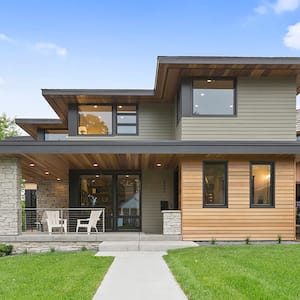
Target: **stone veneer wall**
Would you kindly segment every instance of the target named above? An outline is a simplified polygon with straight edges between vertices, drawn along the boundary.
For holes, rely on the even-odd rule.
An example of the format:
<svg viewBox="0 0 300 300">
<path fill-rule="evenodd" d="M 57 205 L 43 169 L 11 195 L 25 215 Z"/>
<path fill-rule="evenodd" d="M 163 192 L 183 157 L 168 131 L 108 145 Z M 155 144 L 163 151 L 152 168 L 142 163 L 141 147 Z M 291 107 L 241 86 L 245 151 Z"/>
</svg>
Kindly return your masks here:
<svg viewBox="0 0 300 300">
<path fill-rule="evenodd" d="M 21 231 L 21 170 L 19 160 L 16 158 L 0 158 L 0 235 L 18 235 Z"/>
<path fill-rule="evenodd" d="M 181 211 L 179 210 L 164 210 L 162 211 L 163 217 L 163 234 L 166 234 L 177 235 L 181 234 Z"/>
<path fill-rule="evenodd" d="M 37 208 L 68 208 L 69 200 L 69 190 L 68 183 L 67 181 L 63 181 L 59 182 L 55 180 L 44 180 L 37 183 Z"/>
</svg>

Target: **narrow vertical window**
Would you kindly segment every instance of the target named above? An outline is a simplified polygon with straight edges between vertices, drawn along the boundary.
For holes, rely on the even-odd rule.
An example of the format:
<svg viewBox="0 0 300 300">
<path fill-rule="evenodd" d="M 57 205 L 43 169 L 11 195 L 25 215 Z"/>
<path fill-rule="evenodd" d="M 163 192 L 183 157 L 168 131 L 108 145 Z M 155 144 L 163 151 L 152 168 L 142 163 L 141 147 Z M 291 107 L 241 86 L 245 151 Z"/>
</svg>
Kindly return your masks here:
<svg viewBox="0 0 300 300">
<path fill-rule="evenodd" d="M 117 108 L 117 135 L 136 135 L 137 133 L 137 122 L 136 105 L 118 105 Z"/>
<path fill-rule="evenodd" d="M 250 207 L 274 207 L 274 162 L 252 162 L 250 166 L 250 182 L 251 198 Z"/>
<path fill-rule="evenodd" d="M 228 187 L 227 178 L 227 162 L 204 162 L 203 165 L 203 207 L 227 207 L 227 185 Z"/>
</svg>

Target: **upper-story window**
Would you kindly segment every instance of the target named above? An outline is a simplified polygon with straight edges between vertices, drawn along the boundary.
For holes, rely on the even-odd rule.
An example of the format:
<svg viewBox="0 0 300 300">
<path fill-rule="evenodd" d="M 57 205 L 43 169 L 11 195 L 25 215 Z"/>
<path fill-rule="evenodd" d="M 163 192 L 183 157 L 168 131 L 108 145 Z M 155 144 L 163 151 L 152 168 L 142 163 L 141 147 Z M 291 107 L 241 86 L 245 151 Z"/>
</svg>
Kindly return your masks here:
<svg viewBox="0 0 300 300">
<path fill-rule="evenodd" d="M 220 78 L 222 79 L 212 78 L 206 78 L 204 79 L 199 79 L 193 80 L 193 114 L 206 116 L 210 115 L 225 116 L 230 116 L 235 115 L 236 110 L 235 103 L 235 79 Z"/>
<path fill-rule="evenodd" d="M 133 135 L 137 134 L 137 121 L 136 106 L 134 105 L 118 105 L 117 108 L 117 135 Z"/>
<path fill-rule="evenodd" d="M 45 133 L 44 138 L 46 141 L 59 140 L 66 140 L 68 136 L 68 132 L 67 130 L 55 129 L 48 129 L 44 131 L 46 132 Z"/>
<path fill-rule="evenodd" d="M 136 105 L 79 105 L 78 107 L 79 119 L 78 134 L 81 135 L 137 135 L 137 109 Z"/>
</svg>

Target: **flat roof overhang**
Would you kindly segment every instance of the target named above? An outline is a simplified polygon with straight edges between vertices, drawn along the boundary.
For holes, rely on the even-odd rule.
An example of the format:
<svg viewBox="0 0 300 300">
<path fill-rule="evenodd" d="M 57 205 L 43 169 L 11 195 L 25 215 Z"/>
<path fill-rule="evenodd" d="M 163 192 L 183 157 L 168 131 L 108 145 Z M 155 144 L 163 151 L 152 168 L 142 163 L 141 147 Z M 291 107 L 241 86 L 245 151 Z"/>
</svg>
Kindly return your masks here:
<svg viewBox="0 0 300 300">
<path fill-rule="evenodd" d="M 35 119 L 17 118 L 14 122 L 32 137 L 35 139 L 37 138 L 39 128 L 46 129 L 66 129 L 67 131 L 67 126 L 66 122 L 64 123 L 59 119 Z"/>
<path fill-rule="evenodd" d="M 45 141 L 41 142 L 33 141 L 2 141 L 0 144 L 0 158 L 10 158 L 14 157 L 20 159 L 22 170 L 22 175 L 27 181 L 36 182 L 42 180 L 46 180 L 60 178 L 63 180 L 68 180 L 69 169 L 91 170 L 100 173 L 104 170 L 136 170 L 156 168 L 156 164 L 160 163 L 162 168 L 174 169 L 178 165 L 178 161 L 182 159 L 214 159 L 219 157 L 224 160 L 224 155 L 241 159 L 245 156 L 266 160 L 270 159 L 270 154 L 273 157 L 295 157 L 299 162 L 300 158 L 300 142 L 212 142 L 208 141 L 204 142 L 184 141 L 146 141 Z M 96 168 L 93 163 L 97 163 Z M 49 172 L 48 176 L 45 172 Z"/>
<path fill-rule="evenodd" d="M 295 77 L 295 94 L 300 92 L 300 57 L 226 57 L 204 56 L 159 56 L 157 60 L 157 65 L 155 83 L 154 89 L 143 90 L 133 89 L 135 90 L 103 89 L 42 89 L 42 94 L 64 123 L 67 119 L 68 103 L 75 103 L 82 104 L 93 103 L 98 104 L 112 102 L 116 103 L 167 102 L 174 101 L 178 86 L 181 80 L 186 77 L 199 77 L 203 76 L 218 77 L 250 77 L 254 78 L 267 77 Z"/>
<path fill-rule="evenodd" d="M 0 154 L 32 154 L 36 153 L 45 154 L 65 153 L 82 154 L 87 153 L 110 154 L 124 154 L 128 153 L 135 154 L 224 154 L 300 154 L 300 142 L 296 141 L 280 141 L 276 142 L 248 141 L 161 141 L 92 141 L 90 140 L 84 141 L 11 141 L 7 140 L 0 143 Z"/>
</svg>

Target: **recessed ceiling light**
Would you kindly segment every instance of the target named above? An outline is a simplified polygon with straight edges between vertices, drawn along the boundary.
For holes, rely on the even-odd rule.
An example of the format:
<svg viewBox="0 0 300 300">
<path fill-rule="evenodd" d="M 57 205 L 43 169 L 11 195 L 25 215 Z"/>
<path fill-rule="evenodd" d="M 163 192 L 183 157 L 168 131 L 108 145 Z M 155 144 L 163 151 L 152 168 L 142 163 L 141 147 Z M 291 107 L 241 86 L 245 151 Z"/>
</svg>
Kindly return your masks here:
<svg viewBox="0 0 300 300">
<path fill-rule="evenodd" d="M 98 167 L 98 163 L 93 163 L 93 167 Z"/>
<path fill-rule="evenodd" d="M 197 108 L 200 106 L 197 104 L 193 105 Z"/>
<path fill-rule="evenodd" d="M 55 180 L 60 181 L 61 181 L 61 178 L 58 178 Z"/>
<path fill-rule="evenodd" d="M 207 79 L 207 82 L 210 83 L 213 81 L 211 79 Z"/>
<path fill-rule="evenodd" d="M 233 105 L 228 106 L 231 108 L 233 108 Z"/>
<path fill-rule="evenodd" d="M 96 175 L 96 178 L 99 178 L 100 176 L 101 175 Z"/>
<path fill-rule="evenodd" d="M 161 167 L 163 165 L 160 163 L 156 163 L 156 165 L 157 167 Z"/>
<path fill-rule="evenodd" d="M 30 167 L 34 167 L 36 165 L 34 163 L 30 163 L 29 165 Z"/>
<path fill-rule="evenodd" d="M 120 105 L 119 104 L 118 108 L 121 109 L 124 107 Z"/>
<path fill-rule="evenodd" d="M 93 178 L 92 183 L 95 183 L 95 180 Z"/>
<path fill-rule="evenodd" d="M 130 175 L 125 175 L 126 178 L 130 177 L 128 176 Z"/>
<path fill-rule="evenodd" d="M 46 170 L 44 174 L 46 175 L 49 175 L 49 172 L 47 171 Z"/>
<path fill-rule="evenodd" d="M 98 105 L 95 105 L 92 107 L 97 108 L 98 108 Z"/>
<path fill-rule="evenodd" d="M 204 93 L 199 94 L 203 97 L 204 95 L 205 97 L 205 93 Z"/>
</svg>

